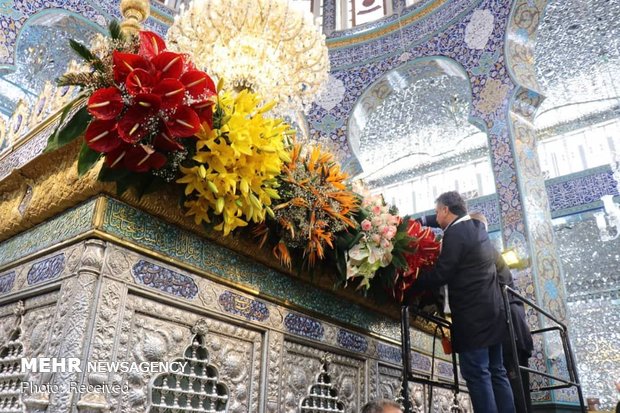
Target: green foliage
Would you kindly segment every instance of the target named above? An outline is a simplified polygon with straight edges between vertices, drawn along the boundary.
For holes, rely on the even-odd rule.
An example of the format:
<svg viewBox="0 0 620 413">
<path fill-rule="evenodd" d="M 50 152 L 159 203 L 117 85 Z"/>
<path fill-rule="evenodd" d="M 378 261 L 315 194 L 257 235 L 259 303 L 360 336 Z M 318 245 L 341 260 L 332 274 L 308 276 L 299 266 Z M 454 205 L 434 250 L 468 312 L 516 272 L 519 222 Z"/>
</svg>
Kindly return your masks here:
<svg viewBox="0 0 620 413">
<path fill-rule="evenodd" d="M 110 35 L 112 39 L 117 40 L 124 41 L 125 37 L 122 31 L 120 24 L 117 20 L 113 19 L 110 23 L 109 25 L 109 29 Z"/>
<path fill-rule="evenodd" d="M 69 42 L 71 48 L 81 57 L 88 62 L 98 71 L 103 72 L 105 71 L 105 67 L 99 58 L 95 55 L 83 44 L 72 39 L 70 39 Z"/>
<path fill-rule="evenodd" d="M 102 154 L 93 150 L 84 142 L 83 142 L 78 158 L 78 176 L 82 176 L 92 168 L 97 162 L 101 158 Z"/>
<path fill-rule="evenodd" d="M 91 119 L 91 116 L 88 112 L 86 107 L 83 107 L 77 111 L 69 121 L 63 126 L 65 120 L 70 111 L 74 108 L 70 105 L 63 110 L 58 126 L 49 138 L 44 152 L 50 152 L 56 150 L 65 145 L 71 142 L 83 134 L 87 126 Z"/>
<path fill-rule="evenodd" d="M 166 186 L 167 183 L 160 178 L 149 173 L 138 173 L 132 172 L 123 168 L 117 169 L 110 168 L 106 165 L 103 165 L 98 176 L 98 180 L 105 182 L 112 182 L 116 183 L 116 192 L 119 197 L 121 195 L 131 188 L 133 188 L 139 199 L 146 194 L 151 193 Z"/>
</svg>

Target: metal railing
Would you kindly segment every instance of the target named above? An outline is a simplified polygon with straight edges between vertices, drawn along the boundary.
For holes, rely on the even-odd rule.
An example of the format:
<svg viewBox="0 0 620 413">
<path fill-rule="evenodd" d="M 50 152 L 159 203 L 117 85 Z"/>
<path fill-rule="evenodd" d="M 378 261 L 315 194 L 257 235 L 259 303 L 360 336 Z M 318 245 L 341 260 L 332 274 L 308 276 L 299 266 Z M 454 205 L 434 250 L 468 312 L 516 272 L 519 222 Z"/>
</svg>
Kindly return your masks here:
<svg viewBox="0 0 620 413">
<path fill-rule="evenodd" d="M 521 372 L 527 372 L 531 374 L 539 375 L 558 382 L 563 383 L 528 389 L 528 392 L 535 391 L 543 391 L 574 387 L 577 389 L 581 411 L 585 413 L 587 412 L 582 390 L 578 377 L 577 369 L 574 357 L 568 336 L 566 325 L 532 301 L 524 297 L 514 290 L 507 286 L 503 286 L 502 290 L 504 305 L 506 311 L 513 357 L 511 361 L 514 372 L 519 372 L 518 376 L 520 379 Z M 569 379 L 554 376 L 546 372 L 543 372 L 520 365 L 518 359 L 514 326 L 512 322 L 512 316 L 510 307 L 509 292 L 511 296 L 528 305 L 555 323 L 556 325 L 548 327 L 532 330 L 530 334 L 541 334 L 547 332 L 558 331 L 562 342 L 566 365 L 569 375 Z M 518 394 L 514 394 L 514 397 L 520 397 L 524 404 L 526 399 L 525 392 L 522 381 L 518 379 L 515 380 Z"/>
<path fill-rule="evenodd" d="M 435 362 L 435 341 L 437 337 L 437 330 L 445 328 L 451 330 L 451 324 L 448 320 L 412 309 L 412 313 L 416 316 L 436 325 L 433 343 L 430 378 L 427 378 L 415 376 L 411 370 L 411 356 L 410 333 L 410 307 L 405 305 L 401 307 L 401 346 L 403 366 L 402 381 L 402 388 L 401 393 L 403 400 L 404 413 L 413 413 L 413 407 L 409 395 L 408 383 L 412 382 L 429 386 L 429 411 L 431 411 L 433 392 L 433 387 L 438 387 L 454 391 L 454 404 L 458 405 L 457 396 L 459 392 L 459 386 L 456 354 L 452 351 L 453 383 L 436 380 L 433 379 Z"/>
</svg>

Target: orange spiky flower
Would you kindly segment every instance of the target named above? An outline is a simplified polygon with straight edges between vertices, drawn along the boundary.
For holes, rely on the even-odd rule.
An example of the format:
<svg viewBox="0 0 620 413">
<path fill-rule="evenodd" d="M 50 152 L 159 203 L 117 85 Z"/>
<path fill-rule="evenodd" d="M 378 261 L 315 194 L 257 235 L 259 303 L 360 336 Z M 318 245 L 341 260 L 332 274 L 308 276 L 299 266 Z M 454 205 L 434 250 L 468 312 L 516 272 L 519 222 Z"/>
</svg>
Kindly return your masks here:
<svg viewBox="0 0 620 413">
<path fill-rule="evenodd" d="M 273 252 L 285 266 L 291 267 L 289 248 L 302 250 L 309 267 L 315 266 L 316 261 L 324 258 L 326 248 L 333 248 L 334 234 L 349 227 L 356 227 L 357 223 L 351 216 L 359 207 L 359 200 L 355 193 L 347 189 L 345 182 L 347 174 L 341 171 L 332 154 L 317 147 L 304 149 L 300 144 L 296 144 L 291 153 L 291 161 L 285 164 L 280 177 L 281 183 L 279 190 L 281 200 L 273 209 L 278 227 L 278 234 L 280 241 Z"/>
</svg>

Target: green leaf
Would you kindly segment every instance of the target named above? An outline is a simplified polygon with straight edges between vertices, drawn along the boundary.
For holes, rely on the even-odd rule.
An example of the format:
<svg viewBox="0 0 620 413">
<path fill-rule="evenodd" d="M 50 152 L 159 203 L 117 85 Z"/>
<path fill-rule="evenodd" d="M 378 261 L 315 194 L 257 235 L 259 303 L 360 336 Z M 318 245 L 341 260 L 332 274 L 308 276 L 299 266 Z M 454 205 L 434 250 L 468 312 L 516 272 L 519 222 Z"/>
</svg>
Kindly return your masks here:
<svg viewBox="0 0 620 413">
<path fill-rule="evenodd" d="M 109 27 L 109 31 L 112 38 L 112 39 L 117 40 L 124 40 L 124 35 L 121 28 L 120 23 L 116 20 L 114 19 L 110 22 Z"/>
<path fill-rule="evenodd" d="M 97 162 L 100 158 L 102 154 L 93 150 L 87 146 L 84 141 L 81 148 L 78 159 L 78 176 L 82 176 L 92 168 Z"/>
<path fill-rule="evenodd" d="M 122 169 L 114 169 L 107 167 L 105 164 L 101 169 L 98 176 L 98 180 L 104 182 L 117 182 L 125 180 L 129 174 L 129 171 Z"/>
<path fill-rule="evenodd" d="M 349 249 L 356 245 L 364 235 L 362 232 L 359 232 L 352 240 L 349 244 L 348 246 L 348 250 Z"/>
<path fill-rule="evenodd" d="M 54 132 L 50 137 L 44 152 L 50 152 L 60 148 L 76 139 L 78 137 L 82 135 L 91 119 L 91 116 L 88 112 L 86 106 L 78 110 L 62 129 L 59 129 L 64 122 L 64 120 L 69 112 L 72 108 L 72 106 L 67 106 L 63 111 L 58 126 Z"/>
<path fill-rule="evenodd" d="M 131 184 L 131 175 L 129 171 L 124 169 L 112 169 L 104 166 L 100 172 L 98 179 L 104 182 L 114 182 L 116 185 L 116 194 L 120 196 L 130 188 Z"/>
<path fill-rule="evenodd" d="M 99 58 L 90 51 L 86 46 L 81 43 L 72 39 L 69 40 L 70 46 L 78 55 L 88 62 L 92 64 L 95 69 L 101 72 L 105 71 L 105 67 Z"/>
</svg>

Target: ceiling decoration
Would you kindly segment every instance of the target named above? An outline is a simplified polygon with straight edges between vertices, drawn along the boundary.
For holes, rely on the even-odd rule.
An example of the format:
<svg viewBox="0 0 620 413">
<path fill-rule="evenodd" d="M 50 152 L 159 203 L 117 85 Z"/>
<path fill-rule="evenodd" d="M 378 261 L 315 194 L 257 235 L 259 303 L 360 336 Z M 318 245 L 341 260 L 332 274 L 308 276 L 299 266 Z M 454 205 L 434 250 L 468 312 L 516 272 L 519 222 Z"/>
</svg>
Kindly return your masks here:
<svg viewBox="0 0 620 413">
<path fill-rule="evenodd" d="M 471 93 L 468 79 L 457 65 L 445 59 L 434 59 L 414 62 L 387 74 L 367 91 L 358 103 L 349 124 L 351 131 L 351 143 L 363 170 L 361 177 L 375 185 L 385 185 L 411 178 L 414 171 L 435 163 L 440 163 L 449 158 L 458 163 L 460 155 L 469 154 L 487 146 L 487 136 L 468 121 Z"/>
<path fill-rule="evenodd" d="M 618 108 L 620 92 L 620 43 L 620 0 L 555 0 L 550 1 L 538 31 L 535 61 L 537 75 L 546 99 L 539 110 L 535 126 L 540 129 L 586 117 L 590 114 L 603 112 Z"/>
<path fill-rule="evenodd" d="M 68 44 L 68 39 L 74 39 L 86 43 L 98 30 L 96 25 L 85 21 L 63 11 L 59 11 L 45 14 L 30 21 L 20 34 L 16 56 L 16 71 L 0 75 L 0 112 L 7 116 L 12 113 L 20 98 L 33 104 L 46 81 L 52 81 L 64 72 L 70 60 L 74 60 L 75 56 Z"/>
</svg>

